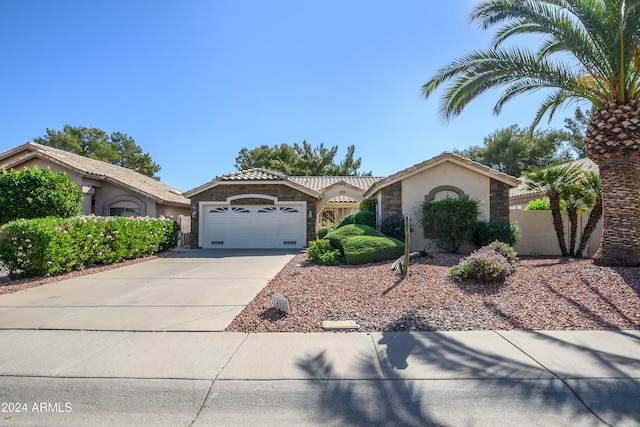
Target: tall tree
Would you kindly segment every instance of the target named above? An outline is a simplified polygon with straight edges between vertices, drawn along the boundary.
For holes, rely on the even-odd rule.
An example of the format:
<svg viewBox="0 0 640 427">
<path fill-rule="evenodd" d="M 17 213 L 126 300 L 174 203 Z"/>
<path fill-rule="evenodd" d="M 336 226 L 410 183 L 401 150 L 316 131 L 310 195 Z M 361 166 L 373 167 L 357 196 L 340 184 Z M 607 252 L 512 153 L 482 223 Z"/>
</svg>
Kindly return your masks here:
<svg viewBox="0 0 640 427">
<path fill-rule="evenodd" d="M 355 145 L 349 146 L 344 159 L 338 163 L 334 162 L 338 151 L 338 146 L 327 148 L 322 143 L 317 147 L 312 147 L 306 140 L 301 144 L 295 143 L 291 146 L 287 144 L 275 145 L 271 147 L 263 145 L 253 149 L 242 148 L 235 160 L 235 167 L 239 170 L 254 168 L 261 168 L 294 176 L 354 176 L 371 175 L 371 172 L 361 173 L 358 170 L 361 164 L 361 158 L 354 159 Z"/>
<path fill-rule="evenodd" d="M 527 180 L 527 184 L 529 189 L 537 191 L 549 198 L 549 200 L 553 223 L 562 256 L 568 256 L 569 254 L 566 245 L 564 233 L 564 226 L 561 214 L 561 206 L 560 204 L 563 194 L 567 194 L 567 188 L 575 186 L 579 178 L 580 170 L 578 166 L 574 165 L 559 165 L 546 168 L 535 168 L 530 172 L 525 172 L 524 175 Z"/>
<path fill-rule="evenodd" d="M 591 115 L 591 111 L 588 109 L 583 112 L 578 106 L 574 113 L 574 118 L 564 118 L 565 127 L 570 133 L 569 143 L 579 159 L 587 157 L 586 145 L 585 144 L 586 133 Z"/>
<path fill-rule="evenodd" d="M 555 164 L 567 162 L 573 159 L 568 146 L 570 136 L 567 132 L 555 129 L 539 130 L 532 133 L 515 125 L 501 129 L 484 138 L 483 146 L 473 146 L 463 150 L 454 150 L 455 153 L 513 176 L 520 176 L 523 171 L 530 170 L 535 167 L 543 168 Z"/>
<path fill-rule="evenodd" d="M 594 258 L 598 264 L 640 266 L 640 146 L 640 126 L 636 123 L 640 116 L 640 0 L 483 0 L 473 8 L 471 19 L 484 29 L 498 27 L 489 50 L 471 52 L 442 68 L 422 87 L 422 93 L 427 98 L 445 82 L 450 82 L 441 100 L 440 111 L 445 119 L 450 119 L 460 114 L 469 103 L 489 89 L 505 88 L 493 109 L 498 115 L 506 102 L 519 95 L 546 88 L 553 89 L 536 112 L 532 125 L 536 126 L 547 113 L 550 119 L 558 108 L 571 102 L 590 102 L 593 111 L 586 134 L 587 155 L 599 166 L 603 197 L 604 232 L 600 247 Z M 541 42 L 536 50 L 505 44 L 520 35 L 533 35 Z"/>
<path fill-rule="evenodd" d="M 34 138 L 33 142 L 73 153 L 130 169 L 155 179 L 160 179 L 156 174 L 162 168 L 153 161 L 148 153 L 143 153 L 141 147 L 136 144 L 133 138 L 124 133 L 114 132 L 110 135 L 98 128 L 76 127 L 69 125 L 65 125 L 62 131 L 58 130 L 46 129 L 46 135 Z"/>
</svg>

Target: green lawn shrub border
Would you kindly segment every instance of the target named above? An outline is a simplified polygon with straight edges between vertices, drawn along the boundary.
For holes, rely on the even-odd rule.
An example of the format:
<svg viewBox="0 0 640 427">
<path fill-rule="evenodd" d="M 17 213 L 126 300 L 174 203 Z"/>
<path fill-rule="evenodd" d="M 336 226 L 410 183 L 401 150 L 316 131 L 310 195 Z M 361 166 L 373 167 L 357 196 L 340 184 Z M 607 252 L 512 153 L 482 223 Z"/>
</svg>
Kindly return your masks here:
<svg viewBox="0 0 640 427">
<path fill-rule="evenodd" d="M 0 228 L 0 262 L 10 271 L 11 278 L 55 275 L 96 265 L 109 264 L 149 255 L 167 250 L 176 246 L 179 229 L 178 223 L 169 219 L 82 216 L 70 218 L 60 218 L 50 217 L 26 220 L 22 219 L 7 223 Z"/>
</svg>

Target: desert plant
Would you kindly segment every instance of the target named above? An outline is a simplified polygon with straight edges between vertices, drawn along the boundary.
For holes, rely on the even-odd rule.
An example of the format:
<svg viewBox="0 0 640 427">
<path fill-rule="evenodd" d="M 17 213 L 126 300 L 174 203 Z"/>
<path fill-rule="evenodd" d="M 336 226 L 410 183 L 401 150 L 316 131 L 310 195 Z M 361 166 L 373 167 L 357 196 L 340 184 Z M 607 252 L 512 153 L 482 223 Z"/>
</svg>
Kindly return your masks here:
<svg viewBox="0 0 640 427">
<path fill-rule="evenodd" d="M 385 236 L 381 237 L 371 236 L 355 236 L 345 240 L 343 244 L 343 248 L 345 259 L 348 264 L 363 264 L 393 259 L 400 257 L 404 251 L 404 243 L 395 239 Z"/>
<path fill-rule="evenodd" d="M 515 222 L 493 220 L 495 221 L 478 221 L 476 228 L 473 234 L 473 240 L 476 245 L 480 247 L 484 246 L 496 240 L 513 246 L 521 237 L 519 225 Z"/>
<path fill-rule="evenodd" d="M 517 255 L 509 245 L 499 242 L 495 242 L 491 244 L 481 248 L 461 260 L 458 265 L 451 268 L 449 273 L 450 279 L 460 283 L 470 281 L 475 281 L 483 283 L 500 283 L 505 281 L 506 277 L 515 271 L 517 259 Z"/>
<path fill-rule="evenodd" d="M 474 200 L 463 198 L 446 198 L 439 201 L 427 202 L 423 203 L 420 208 L 420 218 L 425 230 L 425 236 L 435 238 L 437 246 L 447 252 L 457 253 L 462 245 L 470 237 L 476 226 L 478 214 L 478 202 Z"/>
<path fill-rule="evenodd" d="M 341 263 L 339 250 L 334 248 L 329 240 L 323 239 L 309 242 L 307 249 L 309 257 L 317 263 L 321 265 L 338 265 Z"/>
</svg>

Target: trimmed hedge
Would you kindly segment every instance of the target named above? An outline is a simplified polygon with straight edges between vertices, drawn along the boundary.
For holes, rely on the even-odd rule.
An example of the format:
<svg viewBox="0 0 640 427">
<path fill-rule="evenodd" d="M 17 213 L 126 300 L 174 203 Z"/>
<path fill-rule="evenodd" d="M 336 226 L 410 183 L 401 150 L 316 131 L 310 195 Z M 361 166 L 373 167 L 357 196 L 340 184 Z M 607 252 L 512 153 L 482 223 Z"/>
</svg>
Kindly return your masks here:
<svg viewBox="0 0 640 427">
<path fill-rule="evenodd" d="M 389 237 L 361 236 L 356 236 L 346 239 L 343 243 L 343 248 L 345 259 L 348 264 L 363 264 L 388 260 L 398 258 L 403 255 L 405 246 L 403 242 Z"/>
<path fill-rule="evenodd" d="M 22 219 L 10 222 L 0 228 L 0 261 L 10 272 L 11 277 L 28 277 L 54 275 L 76 270 L 80 270 L 92 265 L 109 264 L 129 259 L 136 258 L 167 250 L 176 246 L 179 227 L 175 221 L 168 219 L 81 216 L 66 219 L 50 217 L 26 220 Z"/>
<path fill-rule="evenodd" d="M 375 212 L 367 211 L 362 211 L 347 215 L 336 227 L 336 229 L 343 227 L 350 224 L 359 224 L 368 226 L 372 227 L 372 228 L 376 226 L 376 216 Z"/>
<path fill-rule="evenodd" d="M 342 251 L 343 249 L 343 244 L 346 239 L 357 236 L 387 237 L 384 234 L 369 226 L 358 224 L 349 224 L 336 229 L 328 233 L 328 234 L 324 237 L 330 241 L 332 246 Z"/>
</svg>

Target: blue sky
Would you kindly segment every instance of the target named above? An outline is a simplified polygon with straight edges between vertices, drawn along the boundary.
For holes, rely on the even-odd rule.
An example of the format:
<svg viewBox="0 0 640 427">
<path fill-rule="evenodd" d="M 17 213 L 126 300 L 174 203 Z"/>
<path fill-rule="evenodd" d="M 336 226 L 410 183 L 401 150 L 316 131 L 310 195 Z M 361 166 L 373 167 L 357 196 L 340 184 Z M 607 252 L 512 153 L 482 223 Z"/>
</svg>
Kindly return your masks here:
<svg viewBox="0 0 640 427">
<path fill-rule="evenodd" d="M 356 144 L 356 157 L 362 157 L 362 171 L 372 171 L 374 175 L 388 175 L 448 150 L 482 144 L 484 137 L 510 124 L 529 125 L 544 94 L 529 95 L 506 105 L 498 118 L 491 113 L 497 94 L 487 93 L 451 122 L 443 123 L 437 113 L 439 93 L 428 101 L 420 97 L 420 88 L 439 67 L 472 50 L 485 48 L 492 35 L 467 22 L 474 0 L 432 1 L 320 0 L 1 0 L 0 5 L 0 118 L 0 153 L 45 134 L 46 129 L 62 129 L 64 125 L 98 127 L 110 133 L 116 131 L 128 134 L 161 166 L 161 181 L 186 191 L 234 170 L 234 161 L 241 148 L 307 141 L 313 145 L 340 146 L 337 161 L 344 156 L 347 146 Z M 563 127 L 562 117 L 572 115 L 572 108 L 559 112 L 552 126 Z"/>
</svg>

